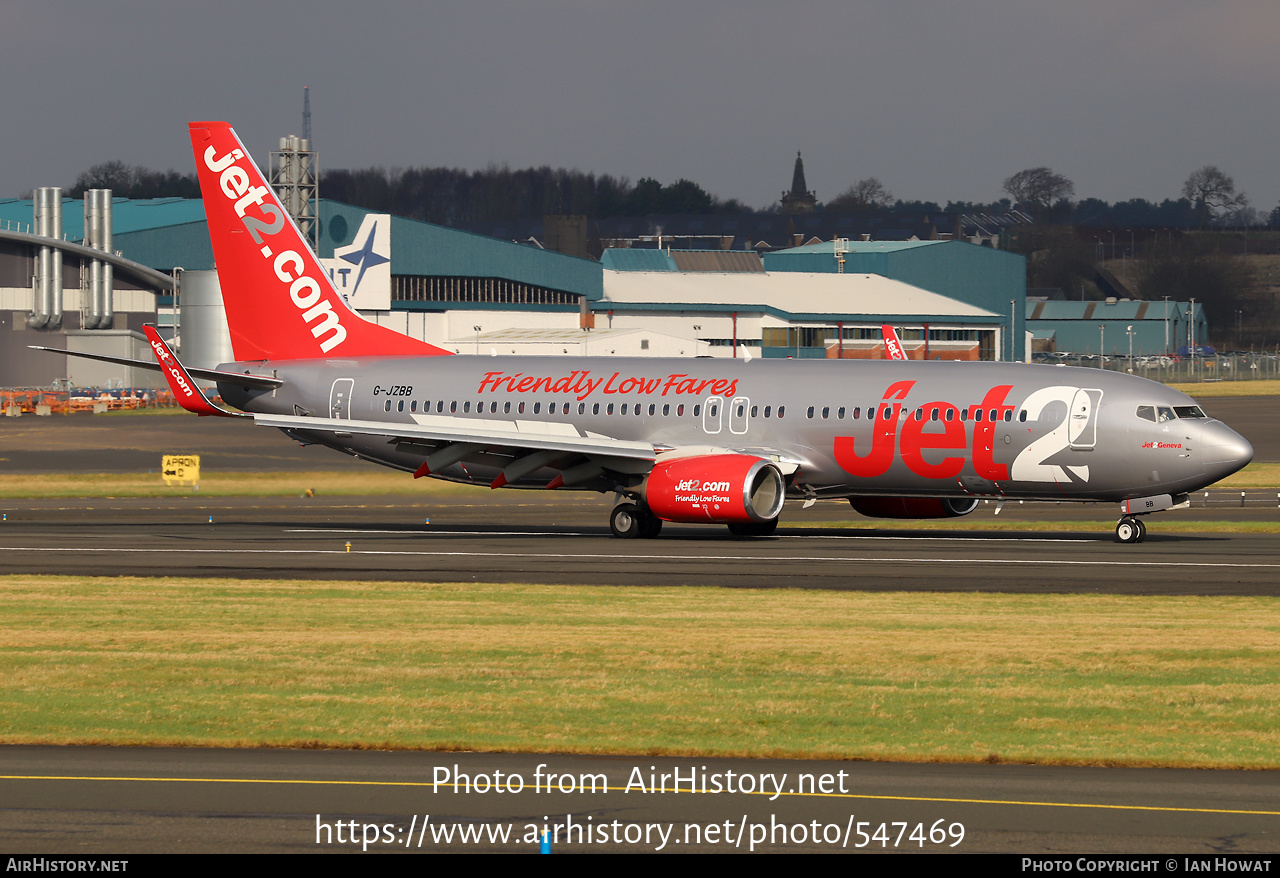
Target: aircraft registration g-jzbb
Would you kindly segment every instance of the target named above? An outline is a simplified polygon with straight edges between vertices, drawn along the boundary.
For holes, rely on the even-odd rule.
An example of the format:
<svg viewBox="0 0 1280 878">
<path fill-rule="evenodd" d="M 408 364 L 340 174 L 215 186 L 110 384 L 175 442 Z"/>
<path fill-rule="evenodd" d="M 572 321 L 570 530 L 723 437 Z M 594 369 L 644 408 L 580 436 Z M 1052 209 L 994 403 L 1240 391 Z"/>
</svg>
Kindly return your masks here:
<svg viewBox="0 0 1280 878">
<path fill-rule="evenodd" d="M 456 355 L 363 319 L 345 304 L 232 129 L 224 122 L 194 122 L 190 132 L 236 360 L 215 369 L 184 369 L 153 329 L 147 330 L 161 367 L 181 404 L 199 414 L 247 417 L 297 438 L 415 474 L 490 486 L 613 492 L 617 498 L 609 523 L 618 537 L 655 537 L 664 521 L 722 523 L 739 536 L 774 532 L 785 498 L 844 498 L 862 514 L 893 518 L 940 518 L 970 514 L 982 498 L 1119 502 L 1118 540 L 1137 543 L 1146 534 L 1142 516 L 1186 504 L 1187 495 L 1242 468 L 1253 458 L 1251 444 L 1178 391 L 1142 378 L 1099 370 L 1023 364 L 907 361 L 502 357 Z M 222 398 L 241 412 L 214 407 L 190 377 L 216 381 Z"/>
</svg>

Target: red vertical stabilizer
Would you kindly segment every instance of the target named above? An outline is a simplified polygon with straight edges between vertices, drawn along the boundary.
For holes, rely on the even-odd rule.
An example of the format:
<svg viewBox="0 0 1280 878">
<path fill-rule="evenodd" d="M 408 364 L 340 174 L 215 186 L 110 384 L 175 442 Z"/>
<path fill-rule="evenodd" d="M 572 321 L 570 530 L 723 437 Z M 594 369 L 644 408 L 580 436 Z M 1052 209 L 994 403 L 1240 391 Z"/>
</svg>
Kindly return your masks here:
<svg viewBox="0 0 1280 878">
<path fill-rule="evenodd" d="M 450 352 L 365 320 L 341 299 L 306 241 L 230 126 L 224 122 L 191 122 L 190 133 L 234 354 L 239 361 L 369 356 L 442 356 Z"/>
</svg>

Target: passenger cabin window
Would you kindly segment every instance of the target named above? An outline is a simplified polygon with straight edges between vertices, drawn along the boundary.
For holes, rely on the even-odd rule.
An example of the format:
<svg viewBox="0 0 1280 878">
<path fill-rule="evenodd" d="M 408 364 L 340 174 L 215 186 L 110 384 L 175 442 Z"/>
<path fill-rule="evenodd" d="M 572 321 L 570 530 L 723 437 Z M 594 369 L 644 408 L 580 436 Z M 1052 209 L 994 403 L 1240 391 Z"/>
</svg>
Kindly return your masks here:
<svg viewBox="0 0 1280 878">
<path fill-rule="evenodd" d="M 813 406 L 809 406 L 807 410 L 807 418 L 813 419 L 815 410 Z"/>
<path fill-rule="evenodd" d="M 777 413 L 778 418 L 782 419 L 785 415 L 785 406 L 779 406 Z"/>
<path fill-rule="evenodd" d="M 463 408 L 464 413 L 470 413 L 470 401 L 465 401 Z"/>
</svg>

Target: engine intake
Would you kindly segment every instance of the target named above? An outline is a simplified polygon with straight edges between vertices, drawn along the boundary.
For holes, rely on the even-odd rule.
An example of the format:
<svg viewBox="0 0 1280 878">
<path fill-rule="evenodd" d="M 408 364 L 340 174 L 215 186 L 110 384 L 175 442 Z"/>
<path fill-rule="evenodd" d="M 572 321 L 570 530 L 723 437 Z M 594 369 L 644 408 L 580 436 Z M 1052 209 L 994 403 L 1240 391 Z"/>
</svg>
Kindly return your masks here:
<svg viewBox="0 0 1280 878">
<path fill-rule="evenodd" d="M 661 519 L 676 522 L 710 522 L 714 523 L 767 522 L 777 518 L 785 502 L 785 482 L 780 470 L 768 460 L 749 455 L 723 454 L 681 458 L 658 463 L 650 473 L 644 489 L 644 498 L 650 510 Z"/>
</svg>

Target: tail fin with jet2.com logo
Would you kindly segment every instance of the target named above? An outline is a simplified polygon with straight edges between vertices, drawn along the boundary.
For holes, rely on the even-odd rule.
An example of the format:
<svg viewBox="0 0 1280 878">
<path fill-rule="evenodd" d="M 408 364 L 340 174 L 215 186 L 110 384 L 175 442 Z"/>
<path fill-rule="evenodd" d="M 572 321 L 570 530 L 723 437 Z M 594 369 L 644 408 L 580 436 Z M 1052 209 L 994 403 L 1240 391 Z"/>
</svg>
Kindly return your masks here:
<svg viewBox="0 0 1280 878">
<path fill-rule="evenodd" d="M 230 126 L 224 122 L 190 122 L 190 135 L 234 353 L 237 361 L 311 359 L 333 357 L 446 355 L 450 352 L 364 319 L 345 304 L 304 238 Z"/>
<path fill-rule="evenodd" d="M 148 324 L 143 327 L 157 361 L 176 400 L 182 408 L 202 416 L 247 417 L 252 418 L 251 414 L 227 411 L 210 402 L 158 333 L 154 326 Z"/>
<path fill-rule="evenodd" d="M 888 324 L 882 326 L 882 332 L 887 360 L 906 360 L 908 359 L 893 326 Z"/>
</svg>

